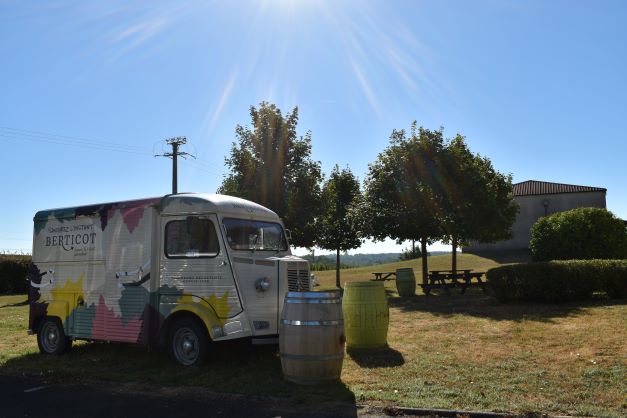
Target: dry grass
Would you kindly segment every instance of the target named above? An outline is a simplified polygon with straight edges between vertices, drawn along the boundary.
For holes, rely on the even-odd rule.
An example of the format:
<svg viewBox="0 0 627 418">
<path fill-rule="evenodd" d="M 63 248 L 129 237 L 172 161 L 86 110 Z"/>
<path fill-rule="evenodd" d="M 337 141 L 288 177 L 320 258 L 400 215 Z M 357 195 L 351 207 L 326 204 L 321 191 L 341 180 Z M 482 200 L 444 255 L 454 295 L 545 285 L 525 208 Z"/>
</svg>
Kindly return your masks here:
<svg viewBox="0 0 627 418">
<path fill-rule="evenodd" d="M 600 416 L 621 416 L 627 412 L 624 396 L 627 367 L 627 350 L 625 344 L 625 325 L 627 321 L 627 309 L 624 303 L 611 304 L 601 301 L 582 307 L 574 305 L 548 306 L 544 305 L 504 306 L 472 289 L 467 295 L 418 297 L 405 301 L 391 298 L 389 349 L 373 353 L 360 353 L 348 357 L 343 380 L 359 399 L 373 399 L 418 407 L 425 407 L 526 412 L 530 411 Z M 361 365 L 375 361 L 380 366 L 368 368 L 365 379 Z"/>
<path fill-rule="evenodd" d="M 35 338 L 26 335 L 27 306 L 1 307 L 25 300 L 24 296 L 0 297 L 0 373 L 20 373 L 43 374 L 48 378 L 133 381 L 172 386 L 199 386 L 222 392 L 283 396 L 310 402 L 333 400 L 434 408 L 604 416 L 627 416 L 626 388 L 627 374 L 627 301 L 600 300 L 583 304 L 547 305 L 503 305 L 477 289 L 469 289 L 465 296 L 454 290 L 450 297 L 435 292 L 429 298 L 420 293 L 414 298 L 395 298 L 394 282 L 387 282 L 390 310 L 389 349 L 350 352 L 345 358 L 341 382 L 335 385 L 316 387 L 300 387 L 283 381 L 276 347 L 254 348 L 230 345 L 219 348 L 210 364 L 200 369 L 183 369 L 167 361 L 163 354 L 148 351 L 144 348 L 123 345 L 82 343 L 71 354 L 57 358 L 38 355 Z M 399 267 L 413 267 L 420 282 L 420 270 L 417 260 L 380 266 L 342 271 L 342 281 L 370 279 L 372 271 L 391 271 Z M 463 254 L 459 267 L 483 270 L 497 264 L 493 261 Z M 440 256 L 431 258 L 430 269 L 449 269 L 450 257 Z M 333 288 L 335 279 L 333 271 L 318 273 L 323 288 Z"/>
</svg>

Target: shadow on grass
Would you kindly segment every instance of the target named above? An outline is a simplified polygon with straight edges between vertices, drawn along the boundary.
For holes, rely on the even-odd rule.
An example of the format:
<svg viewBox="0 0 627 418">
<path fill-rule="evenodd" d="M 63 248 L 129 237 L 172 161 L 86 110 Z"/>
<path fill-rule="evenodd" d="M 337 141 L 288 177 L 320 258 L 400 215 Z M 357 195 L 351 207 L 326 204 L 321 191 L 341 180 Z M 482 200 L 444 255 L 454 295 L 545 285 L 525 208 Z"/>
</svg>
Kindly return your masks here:
<svg viewBox="0 0 627 418">
<path fill-rule="evenodd" d="M 2 308 L 14 307 L 25 306 L 29 304 L 28 299 L 25 300 L 21 302 L 10 304 L 8 304 L 0 306 L 0 310 Z"/>
<path fill-rule="evenodd" d="M 344 383 L 338 382 L 316 386 L 300 386 L 284 380 L 277 346 L 252 346 L 248 340 L 215 344 L 206 365 L 194 368 L 186 368 L 172 362 L 164 352 L 151 350 L 142 346 L 111 343 L 78 343 L 70 352 L 60 356 L 50 356 L 32 353 L 7 360 L 0 368 L 0 374 L 27 374 L 41 376 L 51 380 L 76 382 L 83 380 L 149 384 L 170 387 L 179 387 L 184 394 L 184 387 L 202 388 L 218 393 L 232 393 L 245 395 L 278 397 L 295 404 L 311 404 L 325 402 L 338 403 L 334 408 L 340 408 L 342 416 L 357 416 L 354 395 Z"/>
<path fill-rule="evenodd" d="M 492 260 L 499 264 L 505 264 L 524 263 L 531 262 L 531 254 L 529 250 L 514 250 L 516 251 L 493 252 L 475 252 L 474 254 L 484 258 Z"/>
<path fill-rule="evenodd" d="M 386 346 L 386 347 L 371 349 L 355 348 L 347 349 L 347 353 L 360 367 L 367 368 L 381 368 L 402 366 L 405 362 L 403 355 L 398 351 Z"/>
<path fill-rule="evenodd" d="M 555 304 L 520 303 L 510 304 L 501 303 L 494 297 L 488 294 L 484 294 L 480 289 L 469 289 L 463 296 L 458 289 L 451 289 L 450 297 L 441 289 L 434 289 L 428 297 L 422 294 L 411 297 L 388 297 L 389 307 L 394 307 L 406 312 L 419 311 L 431 313 L 438 316 L 449 317 L 456 315 L 464 315 L 495 320 L 509 320 L 518 321 L 527 320 L 550 323 L 556 318 L 582 314 L 585 308 L 604 306 L 614 306 L 627 304 L 627 299 L 610 299 L 600 297 L 594 300 Z"/>
</svg>

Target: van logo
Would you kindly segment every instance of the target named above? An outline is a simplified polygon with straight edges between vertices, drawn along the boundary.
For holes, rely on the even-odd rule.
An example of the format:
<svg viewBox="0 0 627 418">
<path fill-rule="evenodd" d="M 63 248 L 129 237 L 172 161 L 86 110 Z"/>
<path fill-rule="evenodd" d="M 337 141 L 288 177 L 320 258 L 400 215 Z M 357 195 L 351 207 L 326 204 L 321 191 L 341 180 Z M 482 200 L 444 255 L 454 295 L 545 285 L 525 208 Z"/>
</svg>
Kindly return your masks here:
<svg viewBox="0 0 627 418">
<path fill-rule="evenodd" d="M 93 251 L 97 234 L 94 230 L 94 224 L 86 224 L 84 225 L 63 226 L 53 227 L 49 227 L 47 232 L 50 234 L 45 237 L 45 247 L 60 247 L 65 251 L 70 251 L 76 249 L 79 251 Z"/>
</svg>

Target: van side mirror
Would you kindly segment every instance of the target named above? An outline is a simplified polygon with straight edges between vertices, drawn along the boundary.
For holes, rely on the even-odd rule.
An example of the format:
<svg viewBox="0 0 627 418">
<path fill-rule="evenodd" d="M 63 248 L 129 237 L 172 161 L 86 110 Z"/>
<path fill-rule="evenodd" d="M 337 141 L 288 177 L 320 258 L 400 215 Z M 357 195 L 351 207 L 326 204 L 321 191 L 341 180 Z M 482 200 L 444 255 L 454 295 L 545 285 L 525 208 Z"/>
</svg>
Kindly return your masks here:
<svg viewBox="0 0 627 418">
<path fill-rule="evenodd" d="M 291 242 L 292 238 L 291 230 L 287 229 L 285 229 L 285 234 L 289 242 L 290 240 Z"/>
</svg>

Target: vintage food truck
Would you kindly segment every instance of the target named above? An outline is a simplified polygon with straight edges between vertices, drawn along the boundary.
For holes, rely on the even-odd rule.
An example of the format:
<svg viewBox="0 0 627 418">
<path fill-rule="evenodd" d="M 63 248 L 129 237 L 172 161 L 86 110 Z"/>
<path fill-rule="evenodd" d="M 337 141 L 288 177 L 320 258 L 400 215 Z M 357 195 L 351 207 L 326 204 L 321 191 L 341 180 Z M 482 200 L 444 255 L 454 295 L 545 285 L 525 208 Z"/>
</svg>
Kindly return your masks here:
<svg viewBox="0 0 627 418">
<path fill-rule="evenodd" d="M 173 359 L 184 365 L 200 365 L 207 357 L 209 345 L 215 342 L 240 338 L 251 338 L 253 342 L 276 341 L 280 312 L 286 292 L 311 290 L 308 262 L 291 254 L 282 222 L 274 212 L 258 204 L 231 196 L 185 193 L 156 198 L 41 211 L 35 215 L 29 297 L 29 333 L 36 333 L 40 352 L 50 354 L 60 354 L 70 348 L 73 340 L 95 340 L 166 346 Z"/>
</svg>

